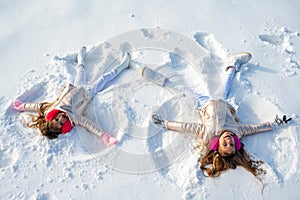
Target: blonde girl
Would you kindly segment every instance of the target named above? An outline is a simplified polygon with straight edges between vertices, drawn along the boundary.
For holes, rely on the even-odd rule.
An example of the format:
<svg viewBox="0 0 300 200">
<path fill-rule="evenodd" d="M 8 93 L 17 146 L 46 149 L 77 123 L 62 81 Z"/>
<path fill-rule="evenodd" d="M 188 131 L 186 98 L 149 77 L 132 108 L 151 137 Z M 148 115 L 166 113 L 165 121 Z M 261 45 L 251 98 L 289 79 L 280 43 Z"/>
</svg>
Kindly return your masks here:
<svg viewBox="0 0 300 200">
<path fill-rule="evenodd" d="M 122 63 L 118 66 L 110 71 L 102 75 L 94 85 L 88 86 L 86 80 L 85 63 L 86 51 L 86 47 L 82 47 L 77 57 L 78 64 L 76 67 L 76 76 L 74 84 L 66 84 L 61 93 L 56 100 L 50 103 L 46 102 L 40 103 L 24 103 L 18 100 L 13 101 L 13 108 L 19 111 L 37 112 L 37 115 L 32 115 L 32 123 L 27 125 L 30 127 L 39 129 L 40 133 L 50 139 L 55 139 L 61 134 L 65 134 L 71 131 L 74 126 L 81 126 L 85 128 L 90 132 L 100 137 L 107 146 L 117 144 L 118 140 L 104 131 L 94 122 L 83 115 L 84 110 L 94 96 L 103 90 L 106 84 L 118 76 L 125 69 L 129 68 L 130 60 L 130 56 L 127 52 L 124 57 Z"/>
<path fill-rule="evenodd" d="M 250 53 L 244 52 L 232 56 L 230 64 L 225 69 L 226 78 L 223 96 L 223 99 L 212 99 L 211 97 L 197 94 L 190 89 L 183 86 L 179 86 L 173 83 L 164 76 L 146 67 L 144 69 L 142 73 L 143 77 L 158 84 L 178 90 L 197 99 L 198 105 L 199 123 L 190 123 L 167 120 L 163 119 L 158 115 L 154 114 L 152 117 L 153 122 L 157 125 L 165 129 L 180 132 L 191 133 L 196 135 L 199 141 L 200 157 L 199 162 L 200 168 L 205 176 L 214 177 L 219 176 L 224 171 L 228 169 L 234 169 L 238 166 L 243 167 L 255 176 L 258 177 L 263 171 L 260 167 L 263 161 L 258 161 L 252 160 L 250 156 L 244 149 L 244 145 L 240 140 L 242 137 L 263 132 L 270 131 L 277 125 L 287 123 L 292 119 L 285 116 L 282 119 L 276 118 L 275 122 L 266 122 L 258 124 L 247 125 L 239 124 L 239 121 L 236 115 L 236 110 L 226 101 L 229 95 L 231 83 L 236 74 L 241 66 L 249 62 L 252 57 Z"/>
</svg>

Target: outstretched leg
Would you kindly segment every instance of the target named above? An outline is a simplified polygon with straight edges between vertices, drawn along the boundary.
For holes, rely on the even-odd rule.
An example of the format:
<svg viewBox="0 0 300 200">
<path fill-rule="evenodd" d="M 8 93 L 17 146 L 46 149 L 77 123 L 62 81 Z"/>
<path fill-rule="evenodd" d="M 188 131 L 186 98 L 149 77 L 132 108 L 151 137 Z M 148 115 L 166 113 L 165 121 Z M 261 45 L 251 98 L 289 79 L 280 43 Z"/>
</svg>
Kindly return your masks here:
<svg viewBox="0 0 300 200">
<path fill-rule="evenodd" d="M 225 83 L 224 92 L 223 96 L 224 100 L 227 100 L 230 93 L 231 85 L 233 79 L 234 79 L 236 72 L 238 72 L 241 66 L 244 64 L 248 63 L 252 57 L 253 56 L 249 53 L 247 52 L 243 52 L 232 56 L 231 60 L 229 64 L 226 68 L 226 76 Z"/>
<path fill-rule="evenodd" d="M 198 107 L 201 107 L 206 101 L 210 99 L 210 98 L 211 97 L 200 94 L 197 93 L 191 89 L 183 85 L 177 84 L 173 82 L 171 82 L 168 78 L 161 74 L 147 67 L 144 67 L 142 71 L 142 76 L 146 79 L 155 83 L 159 85 L 168 87 L 172 89 L 176 90 L 181 93 L 185 96 L 189 96 L 192 98 L 196 99 L 198 103 Z"/>
<path fill-rule="evenodd" d="M 93 96 L 102 91 L 107 83 L 109 82 L 118 76 L 121 72 L 129 67 L 130 62 L 131 58 L 129 54 L 130 53 L 126 53 L 126 54 L 121 63 L 121 64 L 110 71 L 104 74 L 99 78 L 97 82 L 92 88 L 92 93 Z"/>
<path fill-rule="evenodd" d="M 232 81 L 234 78 L 236 73 L 236 69 L 235 68 L 231 66 L 232 67 L 227 67 L 226 72 L 225 86 L 224 90 L 224 94 L 223 97 L 225 101 L 228 98 L 230 91 Z"/>
<path fill-rule="evenodd" d="M 78 63 L 76 67 L 76 75 L 74 83 L 75 86 L 82 86 L 86 85 L 86 73 L 84 65 L 85 65 L 86 49 L 86 47 L 82 47 L 77 56 L 77 59 Z"/>
<path fill-rule="evenodd" d="M 186 96 L 188 96 L 194 99 L 196 99 L 198 108 L 205 104 L 210 98 L 210 96 L 205 95 L 198 93 L 197 93 L 193 90 L 192 89 L 185 86 L 179 84 L 175 84 L 170 81 L 167 79 L 165 83 L 165 87 L 166 86 L 170 88 L 174 89 L 180 92 Z"/>
</svg>

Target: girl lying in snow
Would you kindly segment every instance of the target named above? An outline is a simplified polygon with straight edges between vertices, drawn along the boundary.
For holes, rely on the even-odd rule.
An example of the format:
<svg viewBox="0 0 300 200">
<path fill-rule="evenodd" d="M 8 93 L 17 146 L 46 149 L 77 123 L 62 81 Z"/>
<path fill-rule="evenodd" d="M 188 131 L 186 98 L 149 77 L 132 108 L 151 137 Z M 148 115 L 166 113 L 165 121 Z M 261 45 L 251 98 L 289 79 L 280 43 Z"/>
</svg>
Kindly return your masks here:
<svg viewBox="0 0 300 200">
<path fill-rule="evenodd" d="M 231 58 L 231 63 L 225 68 L 226 74 L 226 78 L 224 90 L 224 99 L 212 99 L 211 97 L 198 94 L 186 87 L 174 84 L 164 76 L 146 67 L 144 68 L 142 73 L 143 77 L 160 85 L 170 87 L 193 97 L 197 100 L 200 119 L 200 123 L 187 123 L 165 120 L 156 114 L 152 115 L 152 119 L 155 124 L 169 130 L 180 132 L 189 132 L 197 135 L 199 139 L 199 147 L 201 156 L 199 160 L 200 168 L 205 176 L 214 177 L 219 176 L 221 172 L 230 169 L 234 169 L 238 166 L 242 166 L 258 178 L 258 175 L 264 172 L 260 167 L 263 161 L 255 161 L 251 159 L 249 155 L 244 149 L 244 144 L 239 140 L 244 136 L 263 132 L 270 131 L 276 126 L 284 124 L 292 119 L 285 116 L 284 114 L 283 119 L 279 119 L 277 115 L 275 122 L 268 122 L 252 125 L 242 125 L 238 124 L 238 119 L 236 115 L 236 110 L 226 102 L 229 94 L 231 83 L 236 73 L 242 65 L 248 63 L 252 57 L 250 53 L 245 52 L 237 54 Z"/>
<path fill-rule="evenodd" d="M 42 134 L 50 139 L 54 139 L 58 137 L 59 134 L 64 134 L 70 131 L 76 125 L 86 128 L 88 131 L 97 135 L 102 139 L 105 144 L 109 146 L 118 143 L 117 139 L 105 132 L 92 121 L 84 116 L 82 114 L 87 105 L 95 95 L 103 90 L 105 85 L 119 75 L 124 69 L 128 68 L 131 60 L 130 55 L 127 53 L 123 59 L 122 63 L 117 67 L 106 73 L 100 77 L 95 85 L 89 86 L 86 85 L 85 59 L 86 55 L 86 47 L 82 47 L 77 57 L 78 64 L 76 67 L 76 72 L 77 72 L 74 84 L 66 84 L 58 98 L 52 103 L 45 102 L 41 103 L 24 103 L 18 100 L 13 101 L 14 110 L 23 111 L 38 112 L 38 116 L 32 116 L 32 124 L 28 125 L 28 127 L 38 128 Z"/>
</svg>

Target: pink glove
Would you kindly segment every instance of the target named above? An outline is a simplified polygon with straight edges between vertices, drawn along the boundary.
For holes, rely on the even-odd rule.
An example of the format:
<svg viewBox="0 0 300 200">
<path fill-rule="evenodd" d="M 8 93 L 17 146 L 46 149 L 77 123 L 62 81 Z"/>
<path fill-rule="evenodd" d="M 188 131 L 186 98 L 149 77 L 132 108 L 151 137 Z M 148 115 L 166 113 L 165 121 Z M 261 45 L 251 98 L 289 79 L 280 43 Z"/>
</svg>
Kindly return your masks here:
<svg viewBox="0 0 300 200">
<path fill-rule="evenodd" d="M 111 136 L 107 133 L 103 133 L 100 138 L 101 138 L 104 143 L 108 146 L 110 146 L 114 145 L 118 143 L 118 140 L 115 138 Z"/>
<path fill-rule="evenodd" d="M 13 105 L 12 103 L 14 109 L 18 111 L 24 111 L 25 110 L 24 105 L 25 107 L 25 103 L 21 102 L 21 101 L 16 99 L 16 100 L 13 101 Z"/>
</svg>

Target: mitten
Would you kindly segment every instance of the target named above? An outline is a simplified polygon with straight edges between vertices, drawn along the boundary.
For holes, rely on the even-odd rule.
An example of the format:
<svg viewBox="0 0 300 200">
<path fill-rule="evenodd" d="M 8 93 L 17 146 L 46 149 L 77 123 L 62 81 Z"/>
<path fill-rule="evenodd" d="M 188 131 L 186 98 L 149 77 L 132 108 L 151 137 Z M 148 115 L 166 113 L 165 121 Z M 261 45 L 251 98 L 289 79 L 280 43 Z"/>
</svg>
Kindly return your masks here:
<svg viewBox="0 0 300 200">
<path fill-rule="evenodd" d="M 25 111 L 25 103 L 24 103 L 21 101 L 17 99 L 13 101 L 13 105 L 12 103 L 14 109 L 18 111 Z"/>
<path fill-rule="evenodd" d="M 288 118 L 287 115 L 283 115 L 282 119 L 277 116 L 279 115 L 276 115 L 274 122 L 277 126 L 280 126 L 288 123 L 288 122 L 292 120 L 292 118 Z"/>
<path fill-rule="evenodd" d="M 153 123 L 160 127 L 165 128 L 165 120 L 162 119 L 161 116 L 154 114 L 153 113 L 152 118 Z"/>
<path fill-rule="evenodd" d="M 107 133 L 103 133 L 100 138 L 101 138 L 104 143 L 108 146 L 110 146 L 114 145 L 118 143 L 118 140 L 115 138 L 111 136 Z"/>
</svg>

